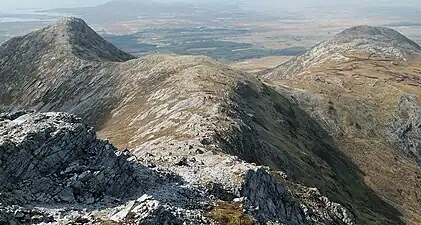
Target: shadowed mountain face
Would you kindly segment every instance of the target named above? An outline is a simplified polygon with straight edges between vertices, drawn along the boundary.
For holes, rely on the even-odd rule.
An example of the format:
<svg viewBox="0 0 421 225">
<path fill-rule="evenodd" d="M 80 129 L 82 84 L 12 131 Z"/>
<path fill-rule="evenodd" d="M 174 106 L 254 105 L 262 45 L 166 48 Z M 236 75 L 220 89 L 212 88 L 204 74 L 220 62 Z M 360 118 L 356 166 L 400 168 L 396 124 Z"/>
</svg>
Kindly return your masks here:
<svg viewBox="0 0 421 225">
<path fill-rule="evenodd" d="M 207 190 L 218 199 L 230 202 L 237 197 L 245 197 L 244 204 L 246 212 L 259 222 L 280 221 L 285 224 L 355 224 L 349 212 L 345 209 L 301 185 L 315 186 L 325 195 L 349 209 L 359 224 L 401 224 L 399 209 L 388 202 L 368 181 L 358 161 L 342 149 L 347 145 L 356 146 L 353 139 L 342 139 L 330 134 L 332 130 L 305 108 L 301 109 L 303 98 L 296 98 L 298 92 L 268 86 L 252 75 L 234 70 L 223 64 L 206 57 L 193 56 L 155 55 L 135 59 L 104 41 L 80 20 L 71 18 L 62 20 L 55 25 L 9 41 L 0 47 L 0 111 L 11 111 L 29 109 L 39 111 L 61 111 L 76 114 L 95 127 L 100 137 L 107 138 L 119 148 L 128 148 L 139 162 L 174 173 L 187 183 Z M 254 172 L 256 167 L 250 163 L 264 165 L 275 171 L 285 171 L 286 176 L 280 176 L 279 172 L 264 173 Z M 286 184 L 293 195 L 289 196 L 279 184 Z M 318 100 L 306 102 L 318 104 Z M 212 218 L 219 218 L 217 213 Z"/>
<path fill-rule="evenodd" d="M 420 90 L 421 47 L 391 28 L 359 26 L 351 28 L 316 46 L 307 53 L 264 73 L 263 77 L 270 81 L 282 93 L 292 99 L 313 118 L 319 122 L 323 128 L 333 136 L 339 149 L 356 164 L 364 175 L 364 183 L 402 212 L 409 224 L 419 224 L 421 220 L 419 210 L 421 199 L 419 194 L 421 178 L 420 121 Z"/>
</svg>

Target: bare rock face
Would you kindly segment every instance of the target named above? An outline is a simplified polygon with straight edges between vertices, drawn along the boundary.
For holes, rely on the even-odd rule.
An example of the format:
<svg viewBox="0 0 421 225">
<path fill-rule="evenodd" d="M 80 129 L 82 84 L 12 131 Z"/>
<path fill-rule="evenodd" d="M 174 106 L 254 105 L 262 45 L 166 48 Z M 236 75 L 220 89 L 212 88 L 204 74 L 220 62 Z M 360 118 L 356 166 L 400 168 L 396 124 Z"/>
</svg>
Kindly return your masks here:
<svg viewBox="0 0 421 225">
<path fill-rule="evenodd" d="M 15 118 L 11 116 L 0 116 L 1 132 L 0 136 L 1 156 L 0 184 L 2 189 L 9 189 L 13 192 L 26 193 L 26 196 L 15 195 L 17 201 L 25 203 L 30 201 L 53 202 L 75 202 L 96 201 L 96 198 L 106 195 L 126 198 L 136 194 L 136 192 L 159 181 L 159 177 L 146 169 L 136 168 L 136 164 L 129 161 L 130 156 L 122 152 L 118 152 L 109 142 L 97 140 L 92 128 L 86 126 L 73 116 L 62 113 L 53 113 L 37 114 L 29 113 Z M 35 199 L 25 199 L 30 196 Z"/>
<path fill-rule="evenodd" d="M 389 123 L 386 131 L 388 134 L 389 139 L 391 143 L 395 143 L 409 155 L 413 157 L 416 161 L 419 167 L 421 168 L 421 139 L 420 141 L 421 133 L 421 110 L 417 102 L 417 96 L 409 94 L 402 95 L 394 113 L 393 119 Z"/>
<path fill-rule="evenodd" d="M 37 110 L 46 111 L 58 111 L 77 112 L 92 125 L 98 125 L 101 121 L 97 118 L 102 118 L 103 114 L 109 111 L 115 97 L 109 90 L 117 84 L 111 72 L 116 62 L 123 62 L 134 58 L 134 57 L 118 49 L 103 39 L 88 26 L 83 20 L 75 18 L 64 18 L 53 25 L 21 37 L 11 39 L 0 46 L 0 75 L 0 97 L 1 103 L 0 110 L 5 112 L 30 107 Z"/>
<path fill-rule="evenodd" d="M 407 60 L 413 57 L 421 55 L 421 47 L 413 41 L 409 39 L 395 30 L 386 27 L 370 26 L 363 25 L 350 28 L 341 32 L 334 37 L 330 44 L 337 45 L 347 45 L 346 51 L 352 51 L 359 52 L 357 51 L 372 53 L 371 57 L 393 57 L 398 59 Z"/>
<path fill-rule="evenodd" d="M 348 210 L 343 207 L 339 204 L 330 202 L 328 198 L 321 195 L 316 189 L 301 187 L 298 192 L 298 185 L 292 194 L 289 188 L 285 183 L 277 182 L 275 177 L 262 169 L 248 172 L 243 187 L 243 194 L 247 197 L 245 201 L 246 207 L 251 209 L 250 213 L 256 216 L 261 221 L 277 221 L 281 224 L 344 224 L 351 225 L 356 224 L 353 217 Z M 311 204 L 299 204 L 294 200 L 293 193 L 299 196 L 300 200 L 312 202 Z"/>
</svg>

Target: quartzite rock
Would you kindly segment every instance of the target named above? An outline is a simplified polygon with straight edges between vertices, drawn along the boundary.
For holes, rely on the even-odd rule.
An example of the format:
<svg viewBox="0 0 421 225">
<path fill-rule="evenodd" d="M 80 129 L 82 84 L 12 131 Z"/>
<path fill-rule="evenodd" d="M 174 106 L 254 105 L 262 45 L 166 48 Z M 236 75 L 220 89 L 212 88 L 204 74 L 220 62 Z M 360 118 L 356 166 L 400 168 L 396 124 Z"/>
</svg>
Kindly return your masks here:
<svg viewBox="0 0 421 225">
<path fill-rule="evenodd" d="M 216 204 L 218 199 L 228 201 L 244 201 L 246 211 L 261 223 L 297 225 L 302 224 L 312 224 L 311 218 L 307 217 L 304 209 L 316 211 L 312 216 L 320 221 L 334 221 L 330 216 L 340 212 L 344 219 L 338 224 L 353 224 L 351 214 L 337 203 L 334 208 L 320 207 L 318 203 L 310 204 L 312 198 L 294 199 L 285 181 L 278 181 L 263 168 L 254 166 L 228 156 L 208 154 L 199 154 L 207 161 L 216 163 L 209 169 L 226 172 L 227 178 L 243 172 L 246 176 L 237 182 L 225 180 L 225 184 L 214 184 L 212 190 L 197 186 L 197 181 L 187 182 L 181 179 L 191 176 L 190 170 L 194 170 L 196 166 L 204 166 L 191 161 L 192 167 L 176 166 L 172 170 L 180 173 L 181 177 L 169 172 L 152 170 L 139 164 L 134 157 L 118 151 L 107 141 L 98 140 L 91 128 L 82 123 L 75 116 L 63 113 L 29 113 L 21 112 L 18 114 L 2 114 L 0 141 L 0 172 L 1 176 L 0 209 L 0 222 L 9 222 L 17 224 L 43 223 L 68 223 L 97 224 L 101 221 L 110 221 L 126 223 L 155 224 L 216 224 L 213 220 L 204 216 L 211 205 Z"/>
</svg>

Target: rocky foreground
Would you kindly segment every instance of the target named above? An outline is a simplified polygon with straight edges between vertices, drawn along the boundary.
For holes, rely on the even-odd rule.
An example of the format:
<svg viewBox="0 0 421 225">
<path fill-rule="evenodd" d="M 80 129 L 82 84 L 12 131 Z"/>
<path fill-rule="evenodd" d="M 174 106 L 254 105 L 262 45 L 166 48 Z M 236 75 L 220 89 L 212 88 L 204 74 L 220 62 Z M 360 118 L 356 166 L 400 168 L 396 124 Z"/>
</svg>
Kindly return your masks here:
<svg viewBox="0 0 421 225">
<path fill-rule="evenodd" d="M 84 124 L 75 116 L 64 113 L 38 113 L 19 112 L 0 115 L 0 224 L 215 224 L 224 220 L 223 224 L 354 224 L 351 213 L 344 208 L 320 195 L 317 190 L 290 183 L 279 173 L 241 161 L 235 157 L 204 152 L 200 160 L 210 160 L 215 161 L 213 169 L 214 173 L 229 174 L 232 176 L 221 176 L 225 181 L 225 185 L 213 180 L 208 180 L 209 188 L 201 188 L 187 181 L 183 174 L 176 174 L 152 165 L 140 164 L 138 159 L 126 151 L 119 151 L 107 141 L 98 140 L 92 128 Z M 194 158 L 182 158 L 172 166 L 193 170 L 200 170 L 200 163 Z"/>
</svg>

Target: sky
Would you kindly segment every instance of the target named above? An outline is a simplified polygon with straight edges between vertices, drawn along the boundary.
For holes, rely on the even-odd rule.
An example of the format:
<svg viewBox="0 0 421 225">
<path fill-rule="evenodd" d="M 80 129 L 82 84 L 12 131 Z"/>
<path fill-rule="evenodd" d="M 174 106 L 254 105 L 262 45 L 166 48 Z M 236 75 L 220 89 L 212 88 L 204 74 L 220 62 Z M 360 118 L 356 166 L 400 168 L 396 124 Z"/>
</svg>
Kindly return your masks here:
<svg viewBox="0 0 421 225">
<path fill-rule="evenodd" d="M 21 8 L 41 8 L 45 9 L 52 8 L 75 7 L 86 6 L 91 6 L 101 4 L 106 2 L 110 0 L 0 0 L 0 7 L 1 11 L 3 11 Z"/>
<path fill-rule="evenodd" d="M 362 4 L 386 4 L 390 5 L 392 4 L 402 6 L 421 6 L 421 0 L 378 0 L 374 1 L 370 0 L 231 0 L 230 3 L 244 4 L 246 1 L 249 5 L 265 7 L 279 6 L 288 7 L 298 7 L 320 5 L 345 4 L 355 4 L 353 5 Z M 91 6 L 105 3 L 111 0 L 0 0 L 0 11 L 19 8 L 44 8 L 42 9 L 55 8 L 72 7 Z M 187 2 L 191 3 L 210 2 L 214 3 L 221 2 L 228 2 L 225 0 L 156 0 L 154 1 L 167 2 Z M 146 0 L 131 0 L 134 1 L 148 1 Z"/>
</svg>

